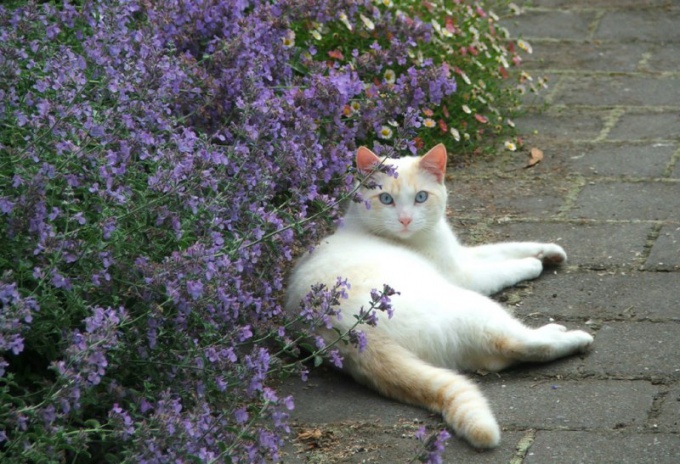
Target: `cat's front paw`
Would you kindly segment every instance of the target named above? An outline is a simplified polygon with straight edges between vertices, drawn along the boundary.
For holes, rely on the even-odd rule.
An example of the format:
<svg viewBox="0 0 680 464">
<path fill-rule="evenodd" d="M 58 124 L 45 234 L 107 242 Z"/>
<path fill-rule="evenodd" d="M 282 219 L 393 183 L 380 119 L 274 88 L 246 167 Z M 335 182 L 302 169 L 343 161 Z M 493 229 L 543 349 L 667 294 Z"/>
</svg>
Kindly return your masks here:
<svg viewBox="0 0 680 464">
<path fill-rule="evenodd" d="M 580 330 L 574 330 L 566 332 L 571 338 L 575 347 L 577 352 L 583 352 L 587 351 L 594 341 L 594 337 L 590 334 L 584 331 Z"/>
<path fill-rule="evenodd" d="M 545 244 L 540 251 L 536 257 L 542 261 L 543 265 L 550 266 L 558 265 L 563 263 L 567 261 L 567 257 L 566 253 L 562 247 L 558 245 L 554 244 Z"/>
<path fill-rule="evenodd" d="M 566 332 L 567 328 L 563 325 L 554 323 L 550 323 L 540 327 L 541 328 L 537 329 L 545 332 Z"/>
<path fill-rule="evenodd" d="M 573 352 L 586 352 L 590 346 L 594 341 L 594 337 L 590 334 L 582 330 L 568 330 L 565 326 L 560 324 L 551 323 L 540 327 L 537 330 L 549 336 L 555 340 L 561 340 L 569 346 L 568 351 Z"/>
</svg>

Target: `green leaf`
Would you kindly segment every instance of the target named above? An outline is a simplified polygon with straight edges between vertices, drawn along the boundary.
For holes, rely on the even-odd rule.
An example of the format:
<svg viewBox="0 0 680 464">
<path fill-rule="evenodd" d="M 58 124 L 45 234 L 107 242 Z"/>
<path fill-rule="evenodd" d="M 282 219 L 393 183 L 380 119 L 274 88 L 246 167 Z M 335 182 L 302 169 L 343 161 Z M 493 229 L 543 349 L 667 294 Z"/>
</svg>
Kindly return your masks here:
<svg viewBox="0 0 680 464">
<path fill-rule="evenodd" d="M 316 350 L 308 343 L 303 343 L 305 342 L 299 344 L 299 346 L 303 349 L 311 353 L 315 352 Z"/>
<path fill-rule="evenodd" d="M 89 419 L 84 422 L 84 425 L 88 428 L 95 429 L 97 430 L 102 428 L 101 423 L 95 419 Z"/>
</svg>

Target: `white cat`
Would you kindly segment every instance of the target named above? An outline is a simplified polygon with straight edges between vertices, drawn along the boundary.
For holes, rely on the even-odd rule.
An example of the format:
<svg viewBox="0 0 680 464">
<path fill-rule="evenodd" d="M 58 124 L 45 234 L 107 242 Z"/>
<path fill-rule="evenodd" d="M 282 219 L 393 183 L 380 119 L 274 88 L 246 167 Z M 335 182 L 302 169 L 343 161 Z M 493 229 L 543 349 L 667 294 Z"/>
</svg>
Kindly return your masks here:
<svg viewBox="0 0 680 464">
<path fill-rule="evenodd" d="M 463 247 L 445 220 L 447 193 L 444 183 L 447 155 L 443 145 L 437 145 L 421 158 L 409 157 L 387 161 L 397 169 L 398 178 L 374 170 L 382 160 L 365 147 L 359 148 L 356 159 L 358 171 L 370 176 L 381 188 L 360 190 L 361 195 L 371 204 L 369 209 L 362 203 L 351 204 L 339 229 L 298 262 L 288 285 L 287 309 L 294 312 L 312 285 L 321 282 L 331 287 L 340 275 L 351 283 L 347 298 L 341 302 L 343 317 L 334 319 L 333 325 L 344 333 L 356 321 L 351 315 L 368 306 L 371 289 L 382 289 L 386 283 L 400 293 L 392 296 L 393 318 L 379 312 L 377 327 L 362 326 L 368 342 L 363 352 L 348 344 L 338 344 L 344 358 L 343 369 L 360 382 L 389 397 L 440 412 L 449 426 L 477 448 L 490 448 L 499 445 L 500 429 L 487 402 L 476 385 L 458 372 L 479 370 L 498 371 L 520 361 L 547 361 L 585 350 L 594 340 L 590 334 L 579 330 L 567 331 L 563 325 L 551 324 L 538 328 L 529 328 L 515 318 L 501 306 L 486 296 L 521 281 L 538 277 L 545 263 L 562 263 L 567 258 L 560 245 L 524 242 Z M 321 333 L 330 342 L 338 336 L 331 330 Z"/>
</svg>

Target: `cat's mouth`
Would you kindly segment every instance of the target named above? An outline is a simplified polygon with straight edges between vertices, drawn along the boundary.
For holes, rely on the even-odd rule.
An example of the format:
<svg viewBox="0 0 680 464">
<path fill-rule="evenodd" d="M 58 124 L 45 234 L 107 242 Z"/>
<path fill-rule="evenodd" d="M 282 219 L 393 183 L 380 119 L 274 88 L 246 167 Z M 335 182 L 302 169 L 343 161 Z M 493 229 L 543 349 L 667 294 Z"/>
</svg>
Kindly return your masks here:
<svg viewBox="0 0 680 464">
<path fill-rule="evenodd" d="M 408 237 L 412 236 L 415 232 L 413 229 L 407 226 L 403 226 L 398 232 L 398 235 L 401 237 Z"/>
</svg>

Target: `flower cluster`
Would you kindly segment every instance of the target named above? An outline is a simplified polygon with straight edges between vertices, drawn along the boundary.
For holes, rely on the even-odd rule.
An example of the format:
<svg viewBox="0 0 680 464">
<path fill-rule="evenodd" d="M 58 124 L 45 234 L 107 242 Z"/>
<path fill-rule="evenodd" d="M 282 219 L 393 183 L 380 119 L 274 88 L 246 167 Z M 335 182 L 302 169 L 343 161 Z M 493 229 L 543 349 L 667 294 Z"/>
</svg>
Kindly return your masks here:
<svg viewBox="0 0 680 464">
<path fill-rule="evenodd" d="M 426 427 L 423 426 L 415 432 L 415 438 L 422 442 L 422 449 L 418 455 L 418 461 L 430 464 L 440 464 L 444 462 L 442 457 L 447 441 L 451 438 L 451 434 L 445 429 L 433 432 L 429 435 L 427 435 Z"/>
<path fill-rule="evenodd" d="M 28 325 L 33 321 L 33 313 L 39 309 L 34 298 L 30 297 L 22 298 L 18 290 L 16 283 L 7 283 L 6 281 L 11 276 L 7 273 L 0 281 L 0 303 L 2 310 L 0 313 L 0 353 L 10 352 L 13 355 L 19 355 L 24 349 L 24 345 L 23 332 L 28 330 Z M 4 357 L 0 356 L 0 377 L 4 377 L 5 369 L 9 364 Z"/>
<path fill-rule="evenodd" d="M 482 2 L 404 0 L 397 2 L 358 2 L 355 6 L 341 11 L 334 23 L 311 22 L 295 32 L 296 37 L 310 37 L 314 46 L 313 57 L 335 65 L 348 64 L 360 74 L 367 87 L 368 105 L 360 95 L 344 111 L 350 117 L 371 108 L 372 92 L 383 96 L 394 95 L 397 102 L 408 103 L 417 121 L 415 144 L 418 149 L 442 141 L 454 153 L 478 147 L 497 135 L 513 131 L 514 124 L 511 118 L 519 104 L 519 96 L 529 90 L 536 92 L 547 84 L 541 77 L 535 81 L 528 73 L 519 70 L 522 61 L 520 53 L 532 53 L 531 45 L 523 40 L 512 40 L 507 29 L 500 25 L 500 17 Z M 373 123 L 377 141 L 385 143 L 393 138 L 402 121 L 396 119 Z M 415 73 L 423 71 L 430 73 L 430 86 L 411 94 L 408 83 Z M 350 35 L 352 39 L 340 44 L 333 39 L 340 34 Z M 495 6 L 503 8 L 505 2 L 498 2 Z"/>
<path fill-rule="evenodd" d="M 381 1 L 94 0 L 86 2 L 14 2 L 12 7 L 0 6 L 0 253 L 0 459 L 4 462 L 109 460 L 157 463 L 174 461 L 257 462 L 276 460 L 293 400 L 279 397 L 271 387 L 274 372 L 307 369 L 302 361 L 343 363 L 337 351 L 315 331 L 327 329 L 349 285 L 341 278 L 333 288 L 314 287 L 296 315 L 284 315 L 281 300 L 286 272 L 297 253 L 313 245 L 338 217 L 340 203 L 353 195 L 352 157 L 358 144 L 372 144 L 377 153 L 393 156 L 416 152 L 421 135 L 461 89 L 456 67 L 427 53 L 435 46 L 436 28 L 409 9 Z M 391 314 L 391 288 L 371 294 L 370 308 L 357 324 L 370 322 L 377 309 Z M 361 349 L 367 340 L 354 328 L 344 336 Z M 302 340 L 310 340 L 308 358 L 301 357 Z"/>
</svg>

